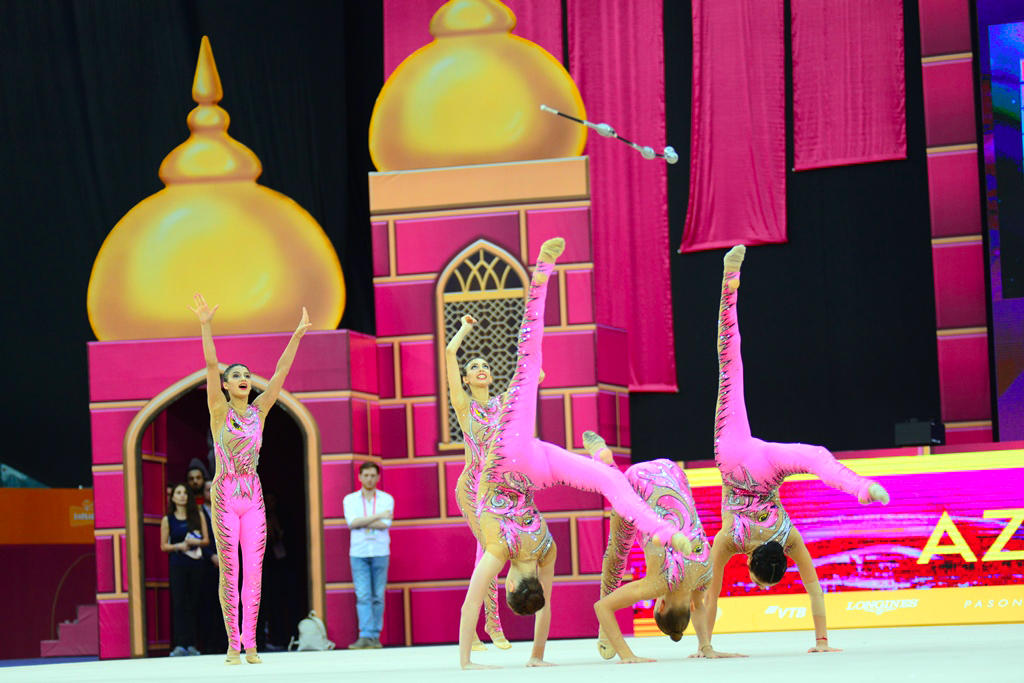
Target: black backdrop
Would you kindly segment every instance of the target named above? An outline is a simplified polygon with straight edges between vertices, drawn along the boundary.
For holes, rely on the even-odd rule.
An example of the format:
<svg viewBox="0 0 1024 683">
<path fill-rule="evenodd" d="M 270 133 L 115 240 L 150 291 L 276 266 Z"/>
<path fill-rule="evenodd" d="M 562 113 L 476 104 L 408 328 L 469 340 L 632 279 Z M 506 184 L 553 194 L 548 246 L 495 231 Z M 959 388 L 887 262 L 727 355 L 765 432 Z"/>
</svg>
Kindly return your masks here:
<svg viewBox="0 0 1024 683">
<path fill-rule="evenodd" d="M 917 2 L 904 1 L 908 160 L 787 173 L 788 244 L 748 249 L 738 307 L 742 334 L 747 406 L 753 434 L 767 440 L 817 443 L 835 450 L 891 447 L 894 423 L 909 418 L 939 418 L 939 401 Z M 717 386 L 716 326 L 724 249 L 704 253 L 673 255 L 671 265 L 678 394 L 632 395 L 630 404 L 634 458 L 711 459 Z M 684 160 L 688 157 L 690 121 L 691 23 L 689 3 L 665 1 L 667 135 Z M 687 203 L 688 169 L 683 162 L 669 169 L 670 243 L 674 249 L 680 244 Z M 792 113 L 787 109 L 788 167 L 792 168 Z M 787 71 L 787 94 L 792 91 Z"/>
<path fill-rule="evenodd" d="M 93 260 L 108 230 L 135 204 L 163 187 L 156 170 L 166 154 L 186 138 L 191 84 L 201 35 L 209 35 L 225 92 L 222 104 L 232 117 L 230 134 L 256 152 L 264 166 L 260 182 L 295 199 L 320 222 L 340 255 L 349 295 L 342 327 L 374 332 L 366 174 L 371 168 L 365 141 L 370 112 L 382 82 L 381 7 L 377 1 L 163 0 L 144 2 L 1 0 L 0 83 L 0 198 L 6 242 L 2 260 L 5 379 L 2 392 L 5 443 L 0 460 L 52 486 L 91 485 L 86 346 L 91 339 L 84 297 Z M 909 160 L 789 174 L 789 244 L 751 249 L 745 269 L 740 309 L 752 429 L 763 438 L 821 443 L 835 449 L 891 446 L 893 421 L 939 415 L 916 1 L 906 2 Z M 713 345 L 722 252 L 672 256 L 672 281 L 680 394 L 634 396 L 631 401 L 635 457 L 709 458 L 718 366 Z M 668 134 L 684 160 L 669 171 L 671 245 L 679 245 L 686 205 L 690 82 L 689 2 L 665 0 Z"/>
<path fill-rule="evenodd" d="M 5 379 L 3 386 L 4 443 L 0 460 L 52 486 L 91 486 L 86 343 L 94 338 L 87 319 L 85 297 L 93 260 L 110 228 L 139 201 L 164 187 L 156 174 L 163 157 L 188 136 L 185 118 L 192 107 L 191 88 L 201 35 L 209 35 L 225 94 L 221 103 L 232 118 L 229 133 L 260 156 L 264 170 L 259 182 L 294 199 L 311 213 L 333 241 L 345 274 L 349 300 L 341 326 L 364 332 L 374 332 L 366 175 L 371 169 L 366 133 L 373 102 L 382 84 L 381 9 L 379 2 L 245 0 L 1 1 L 0 164 L 0 206 L 4 207 L 3 312 Z"/>
</svg>

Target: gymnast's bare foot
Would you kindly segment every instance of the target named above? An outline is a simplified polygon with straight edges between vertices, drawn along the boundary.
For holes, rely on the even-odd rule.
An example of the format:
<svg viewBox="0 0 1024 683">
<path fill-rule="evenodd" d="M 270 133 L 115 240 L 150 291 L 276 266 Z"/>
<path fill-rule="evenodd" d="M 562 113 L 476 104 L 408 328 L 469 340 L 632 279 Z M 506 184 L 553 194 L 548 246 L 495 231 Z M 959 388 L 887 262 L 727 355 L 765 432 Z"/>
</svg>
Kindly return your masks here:
<svg viewBox="0 0 1024 683">
<path fill-rule="evenodd" d="M 500 649 L 505 650 L 510 649 L 512 646 L 505 636 L 502 630 L 498 629 L 489 629 L 485 627 L 485 630 L 488 634 L 491 640 L 492 644 Z"/>
<path fill-rule="evenodd" d="M 593 458 L 607 465 L 614 465 L 614 458 L 604 439 L 594 431 L 588 430 L 582 433 L 584 446 Z"/>
<path fill-rule="evenodd" d="M 565 238 L 557 237 L 545 241 L 541 246 L 540 254 L 537 261 L 541 262 L 554 263 L 563 252 L 565 248 Z"/>
<path fill-rule="evenodd" d="M 729 288 L 734 290 L 739 287 L 739 281 L 738 274 L 741 268 L 745 255 L 746 248 L 742 245 L 738 245 L 731 248 L 724 258 L 724 271 L 726 275 L 735 274 L 736 276 L 729 278 L 727 282 Z"/>
<path fill-rule="evenodd" d="M 888 492 L 880 485 L 876 483 L 872 483 L 868 490 L 868 500 L 861 502 L 864 504 L 868 504 L 872 502 L 879 502 L 886 506 L 889 503 L 890 499 Z"/>
<path fill-rule="evenodd" d="M 554 666 L 554 664 L 537 657 L 532 657 L 526 662 L 526 667 L 545 667 Z"/>
</svg>

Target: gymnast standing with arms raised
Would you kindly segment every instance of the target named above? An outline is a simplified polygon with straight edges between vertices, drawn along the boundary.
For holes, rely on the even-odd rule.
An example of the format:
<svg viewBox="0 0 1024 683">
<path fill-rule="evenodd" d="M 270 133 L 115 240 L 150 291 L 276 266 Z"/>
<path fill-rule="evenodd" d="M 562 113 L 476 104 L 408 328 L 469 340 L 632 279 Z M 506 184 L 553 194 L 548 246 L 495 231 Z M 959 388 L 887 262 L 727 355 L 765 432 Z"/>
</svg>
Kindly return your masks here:
<svg viewBox="0 0 1024 683">
<path fill-rule="evenodd" d="M 460 665 L 464 668 L 480 668 L 469 660 L 479 612 L 490 585 L 507 560 L 512 562 L 506 581 L 506 601 L 519 614 L 536 614 L 533 652 L 527 666 L 544 665 L 543 654 L 550 622 L 551 587 L 554 571 L 554 542 L 532 500 L 535 491 L 559 484 L 601 493 L 608 498 L 617 512 L 660 543 L 689 553 L 691 546 L 685 535 L 646 506 L 619 470 L 535 438 L 537 389 L 540 378 L 544 309 L 548 280 L 566 243 L 559 237 L 544 242 L 527 294 L 526 308 L 518 340 L 518 356 L 514 375 L 498 411 L 478 479 L 475 512 L 479 523 L 474 530 L 484 551 L 472 575 L 460 619 Z"/>
<path fill-rule="evenodd" d="M 825 604 L 813 561 L 801 537 L 780 501 L 778 490 L 785 477 L 799 473 L 815 474 L 827 485 L 855 496 L 862 505 L 874 502 L 888 503 L 889 497 L 885 489 L 872 480 L 862 477 L 840 463 L 824 447 L 795 443 L 772 443 L 751 437 L 744 401 L 742 360 L 736 307 L 745 247 L 736 245 L 725 255 L 718 326 L 719 386 L 715 431 L 715 460 L 722 477 L 722 527 L 712 543 L 712 582 L 705 611 L 709 634 L 713 631 L 725 565 L 734 554 L 747 554 L 751 579 L 765 590 L 782 580 L 787 566 L 787 556 L 794 560 L 810 600 L 815 633 L 815 645 L 808 652 L 836 652 L 828 643 Z M 717 657 L 709 642 L 694 657 Z"/>
<path fill-rule="evenodd" d="M 280 393 L 301 339 L 311 325 L 305 307 L 300 321 L 279 360 L 265 391 L 250 404 L 251 374 L 248 367 L 239 363 L 230 364 L 221 374 L 212 335 L 211 322 L 218 306 L 210 307 L 201 294 L 195 294 L 192 310 L 200 321 L 207 380 L 207 396 L 216 456 L 216 470 L 211 489 L 211 510 L 220 565 L 220 599 L 228 639 L 227 664 L 240 664 L 240 653 L 244 647 L 246 661 L 252 665 L 262 662 L 256 650 L 255 631 L 261 596 L 262 563 L 266 542 L 266 519 L 261 483 L 256 471 L 266 417 Z M 243 583 L 240 596 L 238 583 L 239 546 L 242 556 Z M 238 616 L 241 598 L 241 626 Z"/>
</svg>

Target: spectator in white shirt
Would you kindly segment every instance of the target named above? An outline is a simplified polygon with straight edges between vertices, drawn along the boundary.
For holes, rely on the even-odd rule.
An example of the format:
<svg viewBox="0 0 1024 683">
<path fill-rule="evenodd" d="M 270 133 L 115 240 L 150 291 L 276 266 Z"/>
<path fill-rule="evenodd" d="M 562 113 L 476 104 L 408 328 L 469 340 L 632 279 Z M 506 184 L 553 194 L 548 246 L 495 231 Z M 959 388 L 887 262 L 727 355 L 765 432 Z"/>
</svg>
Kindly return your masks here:
<svg viewBox="0 0 1024 683">
<path fill-rule="evenodd" d="M 393 522 L 394 500 L 392 496 L 376 488 L 380 475 L 380 466 L 373 462 L 363 462 L 359 471 L 361 489 L 345 496 L 343 502 L 345 519 L 350 529 L 350 559 L 356 596 L 356 603 L 359 626 L 359 638 L 349 645 L 349 649 L 374 649 L 382 647 L 379 637 L 382 627 L 382 620 L 390 550 L 389 528 Z"/>
</svg>

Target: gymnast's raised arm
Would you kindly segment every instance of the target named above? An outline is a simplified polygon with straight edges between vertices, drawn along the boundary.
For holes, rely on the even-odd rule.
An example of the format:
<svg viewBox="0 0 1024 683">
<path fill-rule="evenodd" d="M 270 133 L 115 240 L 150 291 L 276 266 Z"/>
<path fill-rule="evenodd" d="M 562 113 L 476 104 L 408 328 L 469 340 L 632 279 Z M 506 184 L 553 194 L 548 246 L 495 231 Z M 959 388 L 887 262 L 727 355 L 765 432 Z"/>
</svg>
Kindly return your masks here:
<svg viewBox="0 0 1024 683">
<path fill-rule="evenodd" d="M 188 307 L 198 318 L 200 323 L 203 353 L 206 367 L 208 408 L 210 413 L 212 423 L 218 423 L 223 420 L 227 410 L 227 402 L 221 387 L 221 376 L 210 324 L 219 305 L 209 306 L 201 293 L 194 293 L 194 299 L 195 307 Z"/>
<path fill-rule="evenodd" d="M 311 326 L 306 308 L 303 307 L 300 321 L 279 360 L 274 373 L 268 383 L 266 390 L 253 401 L 264 418 L 276 401 L 295 357 L 300 340 Z"/>
<path fill-rule="evenodd" d="M 462 384 L 462 374 L 458 364 L 457 353 L 463 341 L 476 324 L 476 320 L 467 314 L 461 318 L 461 325 L 446 347 L 445 353 L 446 365 L 446 371 L 449 397 L 461 424 L 463 422 L 469 408 L 470 398 Z"/>
</svg>

